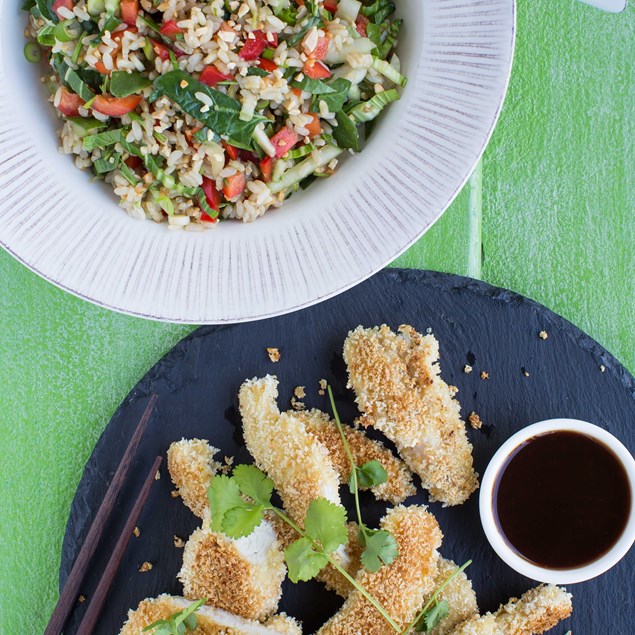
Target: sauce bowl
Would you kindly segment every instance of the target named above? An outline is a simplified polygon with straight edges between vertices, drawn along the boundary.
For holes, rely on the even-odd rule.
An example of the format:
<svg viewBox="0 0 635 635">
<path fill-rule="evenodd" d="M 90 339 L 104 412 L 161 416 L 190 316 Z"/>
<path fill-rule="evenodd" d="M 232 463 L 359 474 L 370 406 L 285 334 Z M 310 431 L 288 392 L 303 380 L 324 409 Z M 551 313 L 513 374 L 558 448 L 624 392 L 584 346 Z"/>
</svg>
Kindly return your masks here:
<svg viewBox="0 0 635 635">
<path fill-rule="evenodd" d="M 635 541 L 635 459 L 623 444 L 606 430 L 590 423 L 574 419 L 558 418 L 535 423 L 523 429 L 508 439 L 499 449 L 490 461 L 482 480 L 479 501 L 481 522 L 486 536 L 493 549 L 506 564 L 519 573 L 529 578 L 542 582 L 554 584 L 570 584 L 588 580 L 604 573 L 620 561 L 627 553 Z M 510 458 L 520 446 L 538 436 L 555 432 L 571 432 L 584 435 L 602 444 L 612 452 L 624 468 L 630 488 L 631 500 L 630 510 L 624 530 L 614 544 L 598 558 L 586 564 L 572 568 L 550 568 L 536 564 L 525 558 L 514 549 L 503 534 L 496 517 L 495 500 L 497 484 Z M 589 513 L 594 513 L 591 505 Z"/>
</svg>

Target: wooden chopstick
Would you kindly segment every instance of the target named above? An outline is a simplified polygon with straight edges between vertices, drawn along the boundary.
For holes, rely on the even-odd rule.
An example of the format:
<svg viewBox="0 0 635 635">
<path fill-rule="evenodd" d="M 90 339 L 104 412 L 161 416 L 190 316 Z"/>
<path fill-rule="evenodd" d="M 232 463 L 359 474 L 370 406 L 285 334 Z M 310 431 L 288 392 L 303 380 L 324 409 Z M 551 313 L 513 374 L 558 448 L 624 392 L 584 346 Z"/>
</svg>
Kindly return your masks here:
<svg viewBox="0 0 635 635">
<path fill-rule="evenodd" d="M 152 414 L 158 395 L 152 395 L 140 420 L 104 497 L 74 564 L 46 629 L 43 635 L 60 635 L 70 612 L 77 599 L 80 586 L 84 578 L 90 561 L 102 536 L 105 526 L 112 513 L 118 495 L 125 481 L 139 444 Z"/>
<path fill-rule="evenodd" d="M 92 635 L 94 629 L 117 571 L 120 565 L 129 542 L 153 483 L 156 479 L 156 475 L 162 461 L 162 456 L 157 456 L 152 467 L 148 473 L 128 519 L 119 537 L 101 578 L 78 630 L 76 635 Z"/>
</svg>

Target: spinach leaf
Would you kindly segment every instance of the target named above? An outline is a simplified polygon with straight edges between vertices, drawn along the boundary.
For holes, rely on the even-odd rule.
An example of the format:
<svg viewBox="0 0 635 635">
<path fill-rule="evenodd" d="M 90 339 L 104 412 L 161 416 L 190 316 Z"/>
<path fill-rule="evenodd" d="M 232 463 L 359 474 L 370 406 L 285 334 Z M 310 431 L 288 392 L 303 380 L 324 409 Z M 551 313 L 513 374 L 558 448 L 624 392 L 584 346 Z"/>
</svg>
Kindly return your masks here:
<svg viewBox="0 0 635 635">
<path fill-rule="evenodd" d="M 201 143 L 205 143 L 209 141 L 208 136 L 208 132 L 212 132 L 212 137 L 211 141 L 219 142 L 221 138 L 217 135 L 206 126 L 194 133 L 193 137 L 197 142 Z"/>
<path fill-rule="evenodd" d="M 22 3 L 21 9 L 25 11 L 30 11 L 34 6 L 35 8 L 36 4 L 35 0 L 24 0 L 23 5 Z"/>
<path fill-rule="evenodd" d="M 125 71 L 115 71 L 111 73 L 110 89 L 110 93 L 116 97 L 120 98 L 128 96 L 132 94 L 138 93 L 152 84 L 152 81 L 144 74 L 137 71 L 129 73 Z"/>
<path fill-rule="evenodd" d="M 351 149 L 357 152 L 361 151 L 359 133 L 356 124 L 341 110 L 336 113 L 336 118 L 338 126 L 333 129 L 333 136 L 339 147 L 342 148 Z"/>
<path fill-rule="evenodd" d="M 86 102 L 92 99 L 95 95 L 77 72 L 70 68 L 65 72 L 64 80 L 76 94 L 77 94 Z"/>
<path fill-rule="evenodd" d="M 254 75 L 262 77 L 269 75 L 269 72 L 261 68 L 255 67 L 254 68 L 253 66 L 249 68 L 247 72 L 247 76 L 254 76 Z"/>
<path fill-rule="evenodd" d="M 93 169 L 95 173 L 99 175 L 107 173 L 115 170 L 119 166 L 119 162 L 121 157 L 118 155 L 112 155 L 109 157 L 99 158 L 93 162 Z"/>
<path fill-rule="evenodd" d="M 255 127 L 266 118 L 256 115 L 248 122 L 240 120 L 241 104 L 238 100 L 232 98 L 202 83 L 183 71 L 177 70 L 160 76 L 154 80 L 154 89 L 176 103 L 182 110 L 202 123 L 217 134 L 226 136 L 231 145 L 248 150 L 252 149 L 252 138 Z M 211 104 L 208 108 L 196 97 L 196 93 L 201 93 L 209 99 Z"/>
<path fill-rule="evenodd" d="M 38 43 L 43 46 L 52 47 L 55 45 L 55 39 L 53 33 L 54 27 L 49 25 L 43 27 L 38 31 L 37 38 Z"/>
<path fill-rule="evenodd" d="M 304 38 L 310 29 L 314 26 L 318 27 L 323 26 L 323 22 L 319 16 L 313 15 L 307 22 L 306 26 L 297 33 L 289 38 L 287 41 L 288 48 L 292 48 L 298 45 Z"/>
<path fill-rule="evenodd" d="M 52 8 L 53 2 L 52 0 L 35 0 L 35 7 L 40 13 L 43 18 L 50 23 L 55 23 L 59 22 L 59 18 Z"/>
<path fill-rule="evenodd" d="M 118 142 L 123 142 L 128 132 L 128 128 L 120 128 L 86 136 L 83 139 L 83 146 L 85 150 L 90 152 L 96 148 L 102 148 L 102 149 L 115 144 Z"/>
<path fill-rule="evenodd" d="M 336 89 L 330 86 L 323 81 L 318 79 L 312 79 L 306 76 L 300 81 L 295 81 L 291 82 L 292 86 L 306 91 L 312 94 L 316 95 L 332 93 L 336 92 Z"/>
<path fill-rule="evenodd" d="M 334 112 L 340 111 L 348 98 L 348 94 L 351 87 L 351 82 L 343 78 L 339 78 L 327 84 L 335 91 L 333 92 L 314 97 L 314 103 L 316 107 L 316 111 L 319 111 L 319 102 L 324 101 L 329 111 Z"/>
</svg>

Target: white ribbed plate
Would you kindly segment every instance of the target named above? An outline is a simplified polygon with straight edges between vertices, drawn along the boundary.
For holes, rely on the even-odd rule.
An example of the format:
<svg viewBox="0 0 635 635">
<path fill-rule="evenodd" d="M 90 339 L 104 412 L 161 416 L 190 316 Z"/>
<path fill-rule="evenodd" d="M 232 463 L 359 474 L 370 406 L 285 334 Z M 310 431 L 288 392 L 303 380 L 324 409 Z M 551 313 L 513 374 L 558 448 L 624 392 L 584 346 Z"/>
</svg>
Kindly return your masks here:
<svg viewBox="0 0 635 635">
<path fill-rule="evenodd" d="M 399 51 L 409 82 L 401 101 L 389 107 L 362 154 L 346 161 L 334 176 L 293 197 L 284 207 L 251 224 L 228 222 L 203 233 L 169 231 L 166 226 L 127 218 L 106 185 L 90 182 L 89 175 L 76 169 L 70 157 L 58 154 L 54 129 L 57 124 L 38 77 L 40 69 L 28 64 L 22 56 L 24 16 L 14 0 L 0 1 L 0 244 L 29 268 L 56 285 L 96 304 L 141 317 L 184 323 L 219 323 L 258 319 L 302 308 L 338 293 L 370 276 L 407 248 L 431 226 L 458 193 L 484 149 L 494 127 L 506 91 L 513 55 L 515 24 L 515 0 L 397 0 L 398 14 L 406 20 Z"/>
</svg>

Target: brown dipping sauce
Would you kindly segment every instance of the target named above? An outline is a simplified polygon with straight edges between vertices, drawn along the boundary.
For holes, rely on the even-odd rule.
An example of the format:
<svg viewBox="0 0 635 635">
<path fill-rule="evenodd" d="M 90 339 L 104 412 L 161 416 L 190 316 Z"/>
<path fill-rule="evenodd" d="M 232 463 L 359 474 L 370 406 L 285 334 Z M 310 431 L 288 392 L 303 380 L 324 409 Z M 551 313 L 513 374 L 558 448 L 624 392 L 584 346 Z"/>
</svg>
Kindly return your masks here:
<svg viewBox="0 0 635 635">
<path fill-rule="evenodd" d="M 616 455 L 605 445 L 585 435 L 576 432 L 562 431 L 536 436 L 517 448 L 500 470 L 493 496 L 494 513 L 499 529 L 511 547 L 521 556 L 538 566 L 554 569 L 574 568 L 588 564 L 602 556 L 616 543 L 626 526 L 632 503 L 632 496 L 626 471 Z"/>
</svg>

